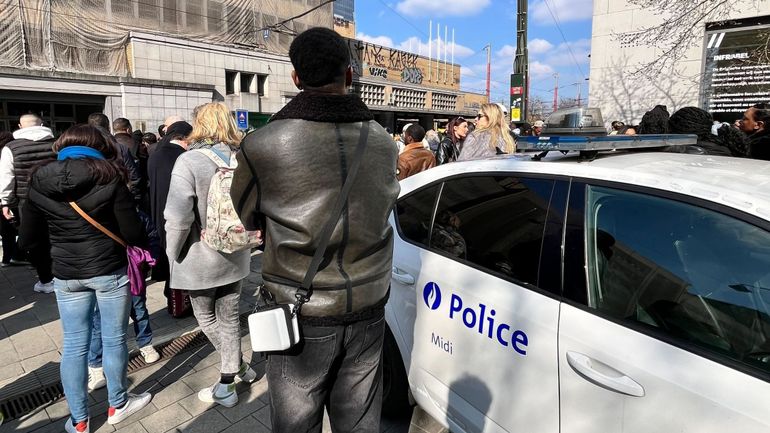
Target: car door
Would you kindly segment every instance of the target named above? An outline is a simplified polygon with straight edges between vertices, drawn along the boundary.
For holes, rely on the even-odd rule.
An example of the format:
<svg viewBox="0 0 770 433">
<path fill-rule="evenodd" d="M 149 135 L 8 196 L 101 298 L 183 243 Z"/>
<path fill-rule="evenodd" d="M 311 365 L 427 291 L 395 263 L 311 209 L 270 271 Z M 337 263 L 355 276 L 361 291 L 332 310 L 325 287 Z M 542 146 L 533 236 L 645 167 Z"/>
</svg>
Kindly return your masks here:
<svg viewBox="0 0 770 433">
<path fill-rule="evenodd" d="M 726 432 L 757 433 L 770 431 L 770 382 L 770 235 L 766 221 L 706 202 L 627 187 L 576 183 L 571 190 L 565 249 L 564 294 L 568 299 L 562 307 L 559 326 L 559 350 L 561 426 L 562 433 L 649 432 Z"/>
<path fill-rule="evenodd" d="M 560 216 L 547 213 L 554 188 L 554 180 L 524 178 L 503 174 L 498 175 L 472 175 L 446 180 L 441 187 L 434 217 L 429 228 L 428 245 L 414 243 L 412 252 L 400 254 L 394 263 L 394 274 L 408 274 L 414 281 L 415 318 L 409 378 L 414 397 L 427 412 L 457 432 L 498 432 L 519 430 L 554 433 L 558 431 L 558 393 L 556 349 L 559 299 L 538 287 L 541 251 L 544 245 L 560 245 L 553 240 L 560 239 Z"/>
</svg>

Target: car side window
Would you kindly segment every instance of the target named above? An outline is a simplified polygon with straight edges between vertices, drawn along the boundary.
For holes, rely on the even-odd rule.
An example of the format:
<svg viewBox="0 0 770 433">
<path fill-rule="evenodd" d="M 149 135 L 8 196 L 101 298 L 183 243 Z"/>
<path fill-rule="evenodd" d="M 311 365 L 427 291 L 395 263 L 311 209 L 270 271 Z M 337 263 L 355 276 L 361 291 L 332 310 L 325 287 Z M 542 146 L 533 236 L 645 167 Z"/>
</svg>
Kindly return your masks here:
<svg viewBox="0 0 770 433">
<path fill-rule="evenodd" d="M 586 198 L 586 237 L 589 287 L 588 305 L 618 319 L 643 324 L 676 339 L 692 344 L 770 373 L 770 233 L 754 225 L 731 216 L 683 202 L 637 193 L 587 185 Z"/>
<path fill-rule="evenodd" d="M 400 231 L 402 237 L 406 240 L 424 247 L 428 247 L 429 232 L 436 200 L 439 189 L 442 184 L 437 184 L 418 191 L 399 200 L 396 205 L 396 218 Z"/>
<path fill-rule="evenodd" d="M 549 202 L 554 182 L 550 180 L 520 178 L 511 176 L 492 176 L 486 175 L 453 179 L 445 182 L 439 201 L 431 234 L 430 248 L 457 259 L 477 265 L 485 269 L 521 282 L 537 285 L 539 262 Z"/>
</svg>

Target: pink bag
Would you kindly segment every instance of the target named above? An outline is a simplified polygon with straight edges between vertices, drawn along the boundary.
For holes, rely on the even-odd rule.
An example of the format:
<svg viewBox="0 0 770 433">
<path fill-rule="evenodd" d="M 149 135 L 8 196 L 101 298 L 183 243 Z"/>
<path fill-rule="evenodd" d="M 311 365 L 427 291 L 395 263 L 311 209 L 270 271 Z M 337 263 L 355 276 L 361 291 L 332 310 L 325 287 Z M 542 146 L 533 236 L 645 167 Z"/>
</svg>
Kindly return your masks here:
<svg viewBox="0 0 770 433">
<path fill-rule="evenodd" d="M 155 266 L 156 260 L 151 256 L 150 252 L 141 248 L 133 246 L 126 246 L 128 260 L 127 273 L 129 280 L 131 294 L 135 296 L 142 294 L 146 291 L 145 268 Z"/>
</svg>

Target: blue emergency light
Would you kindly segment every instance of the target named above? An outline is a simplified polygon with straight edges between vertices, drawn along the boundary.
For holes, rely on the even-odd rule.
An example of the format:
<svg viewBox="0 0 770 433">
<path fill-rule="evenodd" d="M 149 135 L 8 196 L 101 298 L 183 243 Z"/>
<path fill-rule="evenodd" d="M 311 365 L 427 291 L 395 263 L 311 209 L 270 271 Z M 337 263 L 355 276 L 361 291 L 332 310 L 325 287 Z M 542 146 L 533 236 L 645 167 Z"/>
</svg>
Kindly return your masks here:
<svg viewBox="0 0 770 433">
<path fill-rule="evenodd" d="M 651 134 L 647 135 L 582 136 L 544 136 L 538 137 L 532 136 L 518 137 L 516 148 L 521 151 L 601 151 L 635 149 L 693 145 L 697 144 L 697 136 L 688 134 Z"/>
</svg>

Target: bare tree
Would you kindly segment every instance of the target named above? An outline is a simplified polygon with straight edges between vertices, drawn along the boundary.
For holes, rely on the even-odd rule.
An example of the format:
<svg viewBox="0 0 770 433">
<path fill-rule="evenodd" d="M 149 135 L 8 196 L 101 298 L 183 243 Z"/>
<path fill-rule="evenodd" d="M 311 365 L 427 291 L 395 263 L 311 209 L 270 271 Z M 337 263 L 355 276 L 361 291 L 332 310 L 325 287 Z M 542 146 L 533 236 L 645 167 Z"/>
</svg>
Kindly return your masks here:
<svg viewBox="0 0 770 433">
<path fill-rule="evenodd" d="M 626 44 L 640 46 L 650 46 L 658 49 L 662 52 L 653 61 L 640 65 L 632 74 L 636 76 L 642 75 L 654 78 L 665 72 L 675 71 L 674 65 L 685 56 L 686 52 L 700 42 L 703 36 L 702 27 L 705 23 L 714 22 L 726 22 L 724 18 L 738 11 L 747 4 L 745 0 L 626 0 L 631 4 L 652 12 L 661 17 L 662 23 L 634 32 L 617 36 Z M 752 0 L 751 3 L 757 8 L 761 0 Z"/>
<path fill-rule="evenodd" d="M 528 111 L 526 118 L 530 121 L 540 120 L 544 120 L 548 116 L 552 110 L 551 105 L 544 100 L 541 96 L 535 95 L 531 95 L 528 99 L 528 103 L 527 107 Z"/>
<path fill-rule="evenodd" d="M 576 98 L 569 98 L 561 97 L 559 103 L 558 108 L 561 109 L 569 108 L 578 107 L 582 105 L 582 101 L 580 101 Z"/>
</svg>

